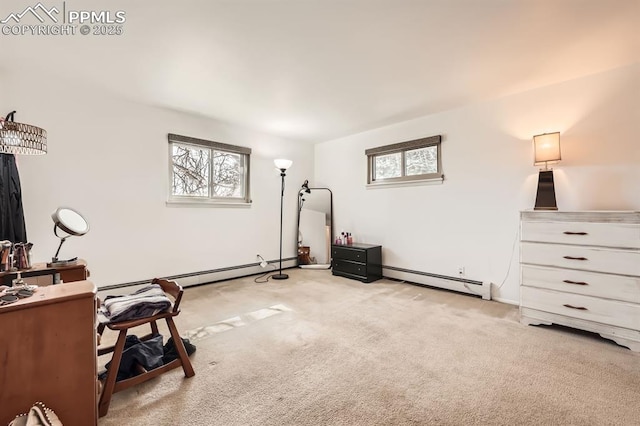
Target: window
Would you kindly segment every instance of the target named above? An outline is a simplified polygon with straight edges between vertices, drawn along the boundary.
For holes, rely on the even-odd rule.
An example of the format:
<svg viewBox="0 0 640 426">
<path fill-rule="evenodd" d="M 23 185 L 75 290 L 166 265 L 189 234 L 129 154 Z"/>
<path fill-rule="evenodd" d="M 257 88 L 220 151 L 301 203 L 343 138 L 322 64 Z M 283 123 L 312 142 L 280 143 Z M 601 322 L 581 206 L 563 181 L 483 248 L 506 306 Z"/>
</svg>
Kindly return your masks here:
<svg viewBox="0 0 640 426">
<path fill-rule="evenodd" d="M 170 192 L 169 201 L 176 202 L 231 203 L 246 204 L 250 203 L 249 182 L 249 169 L 251 149 L 247 148 L 173 134 L 169 134 L 170 178 Z"/>
<path fill-rule="evenodd" d="M 369 185 L 379 185 L 393 183 L 431 181 L 443 181 L 441 162 L 441 135 L 429 137 L 365 150 L 368 161 L 368 177 L 367 181 Z"/>
</svg>

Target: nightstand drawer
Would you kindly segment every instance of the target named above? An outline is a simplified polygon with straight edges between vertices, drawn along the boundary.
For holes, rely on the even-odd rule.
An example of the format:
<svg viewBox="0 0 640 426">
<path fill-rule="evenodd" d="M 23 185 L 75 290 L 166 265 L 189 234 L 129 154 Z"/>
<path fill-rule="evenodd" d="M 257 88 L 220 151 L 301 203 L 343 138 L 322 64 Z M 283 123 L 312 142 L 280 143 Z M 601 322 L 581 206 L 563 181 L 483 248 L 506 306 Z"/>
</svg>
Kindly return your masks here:
<svg viewBox="0 0 640 426">
<path fill-rule="evenodd" d="M 553 244 L 546 244 L 523 242 L 521 246 L 521 263 L 545 266 L 550 266 L 625 275 L 640 276 L 640 251 L 629 251 L 612 249 Z"/>
<path fill-rule="evenodd" d="M 366 277 L 366 273 L 367 269 L 365 264 L 363 263 L 352 262 L 343 260 L 335 260 L 334 258 L 333 270 L 337 272 L 343 272 L 349 274 L 357 275 L 362 277 Z"/>
<path fill-rule="evenodd" d="M 522 265 L 522 285 L 572 293 L 636 303 L 640 303 L 640 277 L 632 277 L 577 270 L 527 265 Z"/>
<path fill-rule="evenodd" d="M 355 248 L 339 247 L 333 246 L 332 251 L 332 257 L 335 259 L 349 260 L 352 261 L 366 263 L 367 259 L 367 254 L 366 250 L 354 249 Z"/>
<path fill-rule="evenodd" d="M 557 243 L 576 245 L 627 248 L 640 248 L 640 225 L 635 224 L 617 223 L 562 222 L 522 222 L 521 231 L 521 241 Z"/>
<path fill-rule="evenodd" d="M 640 329 L 640 305 L 617 301 L 604 299 L 581 295 L 523 286 L 521 289 L 522 307 L 543 311 L 620 327 L 635 329 Z"/>
</svg>

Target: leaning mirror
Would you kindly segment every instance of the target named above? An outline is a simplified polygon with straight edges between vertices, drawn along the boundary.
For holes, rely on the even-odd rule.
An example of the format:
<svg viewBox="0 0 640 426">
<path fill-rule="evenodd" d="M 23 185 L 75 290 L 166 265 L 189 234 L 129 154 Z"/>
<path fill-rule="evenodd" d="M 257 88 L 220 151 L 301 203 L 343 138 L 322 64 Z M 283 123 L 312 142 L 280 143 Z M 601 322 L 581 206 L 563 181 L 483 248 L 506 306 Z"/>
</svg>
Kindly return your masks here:
<svg viewBox="0 0 640 426">
<path fill-rule="evenodd" d="M 50 265 L 55 265 L 57 266 L 74 263 L 77 259 L 61 260 L 58 257 L 61 247 L 68 237 L 73 236 L 80 236 L 86 234 L 89 230 L 89 225 L 85 218 L 78 212 L 70 208 L 64 207 L 60 207 L 51 215 L 54 225 L 54 234 L 60 239 L 60 243 Z M 62 235 L 57 234 L 59 231 L 65 233 Z"/>
<path fill-rule="evenodd" d="M 331 237 L 333 233 L 332 210 L 332 193 L 330 189 L 326 188 L 309 187 L 308 181 L 305 181 L 298 193 L 298 265 L 302 268 L 327 269 L 331 267 Z"/>
</svg>

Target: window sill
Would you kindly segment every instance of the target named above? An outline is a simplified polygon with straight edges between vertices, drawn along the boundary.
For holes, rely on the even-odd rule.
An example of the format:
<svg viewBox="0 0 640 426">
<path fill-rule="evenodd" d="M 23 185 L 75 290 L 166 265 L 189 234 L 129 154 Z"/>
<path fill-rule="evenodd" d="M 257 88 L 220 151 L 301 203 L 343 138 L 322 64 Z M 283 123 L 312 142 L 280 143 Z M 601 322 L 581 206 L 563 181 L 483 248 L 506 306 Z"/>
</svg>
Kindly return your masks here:
<svg viewBox="0 0 640 426">
<path fill-rule="evenodd" d="M 412 180 L 402 181 L 388 182 L 380 181 L 382 182 L 371 183 L 366 185 L 366 189 L 375 189 L 395 187 L 411 186 L 432 185 L 436 185 L 443 184 L 444 179 L 444 175 L 438 177 L 426 179 Z"/>
<path fill-rule="evenodd" d="M 242 202 L 227 202 L 221 201 L 199 200 L 170 200 L 166 201 L 166 207 L 188 207 L 223 208 L 250 208 L 252 203 Z"/>
</svg>

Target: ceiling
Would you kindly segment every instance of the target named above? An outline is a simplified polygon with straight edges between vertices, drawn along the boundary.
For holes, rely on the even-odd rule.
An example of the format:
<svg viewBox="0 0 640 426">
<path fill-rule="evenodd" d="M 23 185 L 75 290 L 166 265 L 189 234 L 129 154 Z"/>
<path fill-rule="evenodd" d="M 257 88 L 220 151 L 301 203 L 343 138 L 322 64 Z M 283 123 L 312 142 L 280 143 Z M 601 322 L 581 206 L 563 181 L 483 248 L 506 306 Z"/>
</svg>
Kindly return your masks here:
<svg viewBox="0 0 640 426">
<path fill-rule="evenodd" d="M 93 10 L 125 10 L 126 16 L 122 36 L 0 36 L 4 57 L 16 60 L 0 62 L 0 70 L 27 66 L 80 79 L 136 101 L 202 115 L 293 140 L 316 143 L 488 99 L 504 96 L 634 63 L 640 61 L 640 0 L 215 0 L 147 1 L 103 0 Z M 3 0 L 0 13 L 2 19 L 11 12 L 19 12 L 36 0 Z M 86 2 L 66 0 L 66 10 L 87 8 Z M 42 0 L 47 7 L 63 2 Z"/>
</svg>

